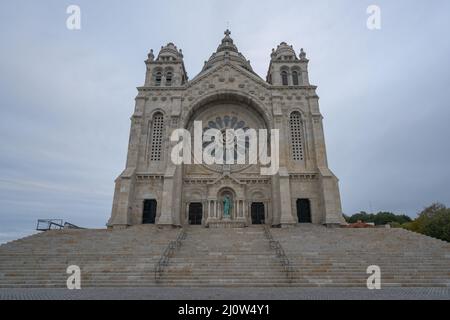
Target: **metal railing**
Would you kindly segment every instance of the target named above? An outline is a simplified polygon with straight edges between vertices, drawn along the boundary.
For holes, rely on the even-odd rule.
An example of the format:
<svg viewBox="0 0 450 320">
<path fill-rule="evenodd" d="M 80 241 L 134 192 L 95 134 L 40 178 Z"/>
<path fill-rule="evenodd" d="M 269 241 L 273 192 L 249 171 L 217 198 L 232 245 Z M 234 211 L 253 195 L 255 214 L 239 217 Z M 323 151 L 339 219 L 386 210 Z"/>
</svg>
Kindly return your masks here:
<svg viewBox="0 0 450 320">
<path fill-rule="evenodd" d="M 285 252 L 280 242 L 274 239 L 269 227 L 265 225 L 264 230 L 265 236 L 269 242 L 272 249 L 275 250 L 277 257 L 278 258 L 286 273 L 289 282 L 291 282 L 293 278 L 293 272 L 294 274 L 293 268 L 289 259 L 285 253 Z"/>
<path fill-rule="evenodd" d="M 61 219 L 38 219 L 37 224 L 36 230 L 39 231 L 59 230 L 64 229 L 84 229 L 68 222 L 65 222 Z"/>
<path fill-rule="evenodd" d="M 37 225 L 36 230 L 39 231 L 58 230 L 63 229 L 64 227 L 63 220 L 59 219 L 40 219 L 37 221 Z"/>
<path fill-rule="evenodd" d="M 177 236 L 176 240 L 174 241 L 170 241 L 168 245 L 165 249 L 156 265 L 155 270 L 155 281 L 158 282 L 162 276 L 164 269 L 164 267 L 168 266 L 170 258 L 171 257 L 172 257 L 176 249 L 180 247 L 182 243 L 182 241 L 186 238 L 187 234 L 185 230 L 181 229 Z"/>
<path fill-rule="evenodd" d="M 85 229 L 81 227 L 80 227 L 68 222 L 65 222 L 64 224 L 64 228 L 67 229 Z"/>
</svg>

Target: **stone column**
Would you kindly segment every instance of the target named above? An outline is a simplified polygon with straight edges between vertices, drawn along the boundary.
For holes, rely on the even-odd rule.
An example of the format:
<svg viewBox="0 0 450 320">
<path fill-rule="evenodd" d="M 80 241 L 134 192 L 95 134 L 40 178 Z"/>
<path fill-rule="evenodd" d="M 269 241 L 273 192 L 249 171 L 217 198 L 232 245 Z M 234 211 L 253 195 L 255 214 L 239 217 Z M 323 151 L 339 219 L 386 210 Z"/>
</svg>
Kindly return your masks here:
<svg viewBox="0 0 450 320">
<path fill-rule="evenodd" d="M 222 213 L 221 208 L 219 200 L 216 200 L 216 205 L 217 219 L 222 219 L 223 217 L 223 211 Z"/>
<path fill-rule="evenodd" d="M 280 196 L 280 207 L 281 207 L 280 223 L 282 226 L 286 226 L 296 224 L 296 222 L 293 217 L 292 212 L 291 196 L 290 189 L 290 180 L 289 175 L 286 168 L 280 168 L 279 174 Z"/>
<path fill-rule="evenodd" d="M 204 217 L 204 218 L 209 219 L 209 216 L 207 210 L 206 200 L 203 200 L 202 203 L 202 213 Z"/>
<path fill-rule="evenodd" d="M 212 199 L 209 199 L 206 201 L 207 205 L 207 213 L 208 217 L 207 218 L 207 222 L 209 222 L 215 220 L 216 220 L 216 201 Z"/>
<path fill-rule="evenodd" d="M 177 177 L 177 173 L 179 176 L 179 170 L 176 166 L 172 166 L 168 168 L 164 177 L 162 199 L 161 214 L 156 224 L 163 225 L 170 225 L 174 224 L 173 213 L 176 206 L 176 203 L 180 201 L 180 193 L 176 192 L 179 186 L 174 182 L 178 180 Z"/>
<path fill-rule="evenodd" d="M 267 224 L 268 218 L 267 201 L 262 202 L 264 203 L 264 224 Z"/>
<path fill-rule="evenodd" d="M 212 216 L 211 207 L 211 200 L 208 199 L 207 202 L 207 210 L 208 218 L 209 220 Z"/>
<path fill-rule="evenodd" d="M 245 200 L 241 199 L 238 202 L 238 208 L 239 206 L 238 215 L 238 219 L 240 220 L 244 220 L 245 216 Z"/>
<path fill-rule="evenodd" d="M 274 215 L 272 203 L 271 201 L 268 201 L 268 212 L 270 215 L 269 220 L 269 224 L 273 224 L 274 219 L 273 215 Z"/>
<path fill-rule="evenodd" d="M 244 216 L 245 220 L 248 214 L 248 204 L 247 200 L 244 200 Z"/>
<path fill-rule="evenodd" d="M 242 201 L 243 200 L 238 200 L 238 205 L 237 218 L 240 219 L 241 217 Z"/>
</svg>

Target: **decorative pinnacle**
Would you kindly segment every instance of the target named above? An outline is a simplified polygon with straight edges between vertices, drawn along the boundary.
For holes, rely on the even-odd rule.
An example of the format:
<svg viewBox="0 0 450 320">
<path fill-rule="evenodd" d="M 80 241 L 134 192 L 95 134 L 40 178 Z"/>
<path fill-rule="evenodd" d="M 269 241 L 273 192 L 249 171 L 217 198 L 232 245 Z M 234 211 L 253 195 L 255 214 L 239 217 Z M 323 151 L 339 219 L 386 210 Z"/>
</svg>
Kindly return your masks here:
<svg viewBox="0 0 450 320">
<path fill-rule="evenodd" d="M 154 60 L 154 56 L 153 49 L 151 49 L 149 54 L 148 55 L 148 59 L 149 61 L 153 61 Z"/>
<path fill-rule="evenodd" d="M 230 36 L 231 34 L 230 30 L 228 29 L 223 33 L 227 36 Z"/>
<path fill-rule="evenodd" d="M 303 47 L 300 52 L 300 56 L 299 54 L 301 60 L 306 60 L 306 52 L 305 54 Z"/>
</svg>

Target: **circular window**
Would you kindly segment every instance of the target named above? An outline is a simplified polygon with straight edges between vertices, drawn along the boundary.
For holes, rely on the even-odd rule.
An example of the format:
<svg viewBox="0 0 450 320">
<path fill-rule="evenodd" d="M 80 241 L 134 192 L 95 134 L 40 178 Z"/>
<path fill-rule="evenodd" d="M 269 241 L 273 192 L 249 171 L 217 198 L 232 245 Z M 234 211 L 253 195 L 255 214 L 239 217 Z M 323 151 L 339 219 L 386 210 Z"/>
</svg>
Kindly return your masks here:
<svg viewBox="0 0 450 320">
<path fill-rule="evenodd" d="M 240 171 L 250 166 L 249 161 L 249 146 L 250 148 L 249 136 L 245 134 L 247 130 L 252 129 L 256 130 L 257 135 L 259 129 L 265 128 L 263 122 L 258 115 L 249 110 L 248 106 L 231 104 L 220 104 L 218 105 L 210 106 L 203 109 L 194 116 L 189 127 L 194 142 L 194 138 L 193 121 L 201 121 L 203 132 L 203 144 L 202 142 L 203 151 L 216 158 L 222 159 L 223 164 L 215 163 L 210 165 L 202 161 L 202 166 L 217 172 L 222 172 L 226 170 L 233 172 Z M 216 143 L 216 139 L 219 139 L 218 144 L 223 147 L 218 149 L 219 154 L 215 154 L 214 146 Z M 238 159 L 244 159 L 244 164 L 238 164 Z"/>
</svg>

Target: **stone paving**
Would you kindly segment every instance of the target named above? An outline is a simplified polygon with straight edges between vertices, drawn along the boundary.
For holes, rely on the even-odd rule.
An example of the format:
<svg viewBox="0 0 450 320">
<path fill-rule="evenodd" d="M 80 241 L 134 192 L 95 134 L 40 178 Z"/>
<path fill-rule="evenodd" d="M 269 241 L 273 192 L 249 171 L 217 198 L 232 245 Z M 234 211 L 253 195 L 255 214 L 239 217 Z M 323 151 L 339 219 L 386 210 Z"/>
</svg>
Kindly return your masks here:
<svg viewBox="0 0 450 320">
<path fill-rule="evenodd" d="M 374 290 L 350 288 L 234 288 L 154 288 L 129 288 L 85 289 L 72 291 L 65 289 L 0 289 L 0 300 L 338 300 L 450 300 L 450 288 L 387 288 L 379 290 Z"/>
</svg>

